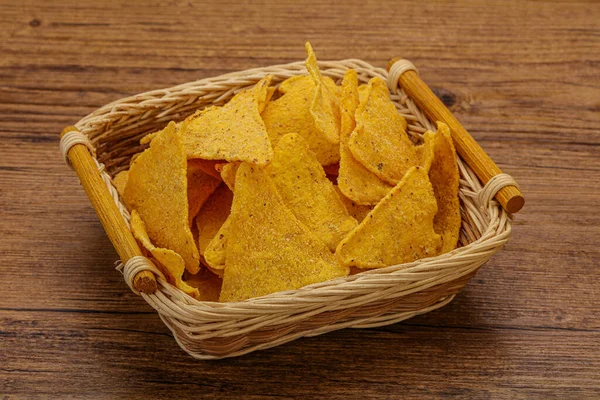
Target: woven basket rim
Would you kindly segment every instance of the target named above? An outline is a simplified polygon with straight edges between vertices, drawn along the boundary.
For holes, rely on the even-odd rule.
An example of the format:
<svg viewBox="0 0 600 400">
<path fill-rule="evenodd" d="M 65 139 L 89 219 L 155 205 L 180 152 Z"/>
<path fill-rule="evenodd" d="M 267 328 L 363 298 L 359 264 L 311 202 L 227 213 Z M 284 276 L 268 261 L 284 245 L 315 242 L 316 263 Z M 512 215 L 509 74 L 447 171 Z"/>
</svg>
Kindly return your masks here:
<svg viewBox="0 0 600 400">
<path fill-rule="evenodd" d="M 406 289 L 399 297 L 410 293 L 412 281 L 416 291 L 436 286 L 440 277 L 457 278 L 473 273 L 506 243 L 511 233 L 510 217 L 494 199 L 487 204 L 478 204 L 478 197 L 483 187 L 473 172 L 459 157 L 461 210 L 463 214 L 463 227 L 468 226 L 474 240 L 448 253 L 408 263 L 369 270 L 356 274 L 306 286 L 295 290 L 280 292 L 236 302 L 223 303 L 197 300 L 185 294 L 159 277 L 159 288 L 156 294 L 141 296 L 159 313 L 182 347 L 196 358 L 219 358 L 211 355 L 198 355 L 178 337 L 177 325 L 198 324 L 198 319 L 204 318 L 218 330 L 218 324 L 225 325 L 232 319 L 250 319 L 268 315 L 288 315 L 292 313 L 327 311 L 327 304 L 332 301 L 343 307 L 343 297 L 351 291 L 362 294 L 348 299 L 348 304 L 367 302 L 379 286 L 383 292 L 396 283 L 405 285 Z M 128 124 L 130 120 L 159 122 L 180 114 L 197 103 L 193 99 L 208 98 L 207 102 L 219 102 L 271 73 L 277 82 L 293 75 L 302 75 L 307 72 L 303 61 L 289 63 L 248 69 L 150 91 L 119 99 L 101 107 L 80 120 L 75 126 L 81 132 L 87 135 L 100 152 L 104 139 Z M 346 59 L 337 61 L 319 61 L 322 74 L 338 80 L 348 68 L 356 68 L 360 81 L 377 75 L 386 81 L 388 75 L 386 70 L 357 59 Z M 390 92 L 400 112 L 407 112 L 414 125 L 412 133 L 419 134 L 434 126 L 397 84 Z M 110 176 L 100 164 L 103 177 L 127 223 L 130 215 L 112 185 Z M 161 104 L 173 104 L 173 108 L 157 114 Z M 141 135 L 133 132 L 127 139 L 133 141 Z M 269 345 L 231 354 L 236 356 Z M 472 219 L 465 223 L 465 215 Z M 430 278 L 415 279 L 420 275 Z M 391 299 L 395 293 L 389 293 Z"/>
</svg>

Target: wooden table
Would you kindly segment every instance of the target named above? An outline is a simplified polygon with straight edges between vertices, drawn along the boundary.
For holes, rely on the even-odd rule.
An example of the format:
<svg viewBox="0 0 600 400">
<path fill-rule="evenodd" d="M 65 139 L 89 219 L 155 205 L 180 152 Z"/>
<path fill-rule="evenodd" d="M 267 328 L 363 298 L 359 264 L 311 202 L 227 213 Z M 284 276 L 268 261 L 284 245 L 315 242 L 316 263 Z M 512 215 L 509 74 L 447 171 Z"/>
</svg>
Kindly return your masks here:
<svg viewBox="0 0 600 400">
<path fill-rule="evenodd" d="M 310 5 L 212 5 L 188 1 L 110 2 L 61 1 L 0 1 L 0 289 L 0 398 L 60 397 L 93 398 L 215 397 L 256 398 L 276 396 L 287 397 L 390 398 L 410 397 L 545 398 L 600 398 L 600 238 L 600 5 L 596 2 L 480 2 L 411 4 L 348 2 L 335 6 L 321 0 Z M 63 164 L 58 151 L 58 132 L 100 106 L 120 97 L 231 71 L 304 59 L 303 41 L 310 39 L 321 59 L 360 58 L 382 67 L 390 57 L 401 55 L 412 60 L 429 83 L 504 170 L 517 178 L 527 199 L 526 208 L 516 216 L 512 239 L 476 276 L 451 305 L 437 311 L 385 328 L 339 331 L 238 358 L 215 362 L 197 362 L 182 351 L 150 306 L 130 291 L 112 264 L 117 258 L 74 174 Z"/>
</svg>

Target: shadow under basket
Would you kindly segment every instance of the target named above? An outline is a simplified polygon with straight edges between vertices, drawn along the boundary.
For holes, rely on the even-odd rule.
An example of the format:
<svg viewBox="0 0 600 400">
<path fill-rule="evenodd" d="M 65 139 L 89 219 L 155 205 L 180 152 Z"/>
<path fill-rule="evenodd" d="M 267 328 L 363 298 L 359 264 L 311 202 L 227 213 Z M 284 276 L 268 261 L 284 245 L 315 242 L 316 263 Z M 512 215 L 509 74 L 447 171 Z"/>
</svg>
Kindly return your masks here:
<svg viewBox="0 0 600 400">
<path fill-rule="evenodd" d="M 450 302 L 482 265 L 506 244 L 511 231 L 509 215 L 493 198 L 500 187 L 483 186 L 469 166 L 459 157 L 462 226 L 458 248 L 446 254 L 409 263 L 373 270 L 308 286 L 297 290 L 281 292 L 240 302 L 222 303 L 196 301 L 168 283 L 150 261 L 142 257 L 134 241 L 130 253 L 123 249 L 125 240 L 134 240 L 129 230 L 129 215 L 112 184 L 111 176 L 128 167 L 131 157 L 145 148 L 138 143 L 144 135 L 162 128 L 171 120 L 180 121 L 198 109 L 215 104 L 223 104 L 239 91 L 250 87 L 266 75 L 272 74 L 274 85 L 290 77 L 307 74 L 303 61 L 289 64 L 246 70 L 128 97 L 104 106 L 81 120 L 71 130 L 69 140 L 64 135 L 61 145 L 66 161 L 73 165 L 112 242 L 125 264 L 120 265 L 129 286 L 152 306 L 171 330 L 178 344 L 192 356 L 199 359 L 214 359 L 237 356 L 282 344 L 306 336 L 314 336 L 344 328 L 365 328 L 392 324 L 442 307 Z M 361 84 L 376 76 L 388 81 L 391 96 L 400 114 L 407 119 L 409 136 L 416 144 L 426 130 L 436 130 L 434 125 L 399 84 L 398 80 L 381 68 L 376 68 L 360 60 L 319 62 L 323 75 L 330 77 L 339 83 L 347 69 L 356 69 Z M 140 273 L 155 274 L 157 288 L 152 294 L 136 291 L 134 280 Z M 81 163 L 75 164 L 73 154 L 73 146 L 82 148 L 90 161 L 88 170 L 97 177 L 89 183 L 84 182 Z M 100 204 L 98 197 L 105 196 L 110 204 Z M 105 215 L 113 211 L 118 219 L 112 220 Z"/>
</svg>

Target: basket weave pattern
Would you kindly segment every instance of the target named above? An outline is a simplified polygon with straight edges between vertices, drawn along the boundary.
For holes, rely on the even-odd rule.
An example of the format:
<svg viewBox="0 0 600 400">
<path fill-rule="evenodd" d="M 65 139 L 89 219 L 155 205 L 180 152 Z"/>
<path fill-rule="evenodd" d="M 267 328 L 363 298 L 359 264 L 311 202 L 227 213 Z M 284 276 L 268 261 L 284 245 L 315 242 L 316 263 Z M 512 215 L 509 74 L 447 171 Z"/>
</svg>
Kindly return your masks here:
<svg viewBox="0 0 600 400">
<path fill-rule="evenodd" d="M 459 158 L 461 211 L 463 222 L 458 249 L 436 257 L 375 270 L 312 285 L 299 289 L 233 303 L 200 302 L 182 293 L 158 274 L 158 290 L 153 294 L 141 294 L 171 330 L 180 346 L 197 359 L 211 359 L 235 356 L 279 345 L 304 336 L 314 336 L 342 328 L 364 328 L 392 324 L 441 307 L 449 303 L 483 264 L 507 242 L 511 231 L 509 215 L 492 199 L 499 186 L 488 185 L 484 188 L 471 169 Z M 278 83 L 292 76 L 307 74 L 303 62 L 241 71 L 125 98 L 102 107 L 78 122 L 75 127 L 89 138 L 95 149 L 97 163 L 103 178 L 127 223 L 130 217 L 109 178 L 128 166 L 131 156 L 143 150 L 138 141 L 143 135 L 161 128 L 170 120 L 182 120 L 197 109 L 214 104 L 223 104 L 236 93 L 253 85 L 268 73 L 274 75 L 273 83 Z M 426 130 L 436 129 L 395 81 L 388 81 L 391 96 L 400 114 L 407 118 L 409 135 L 416 143 Z M 340 82 L 346 69 L 355 69 L 362 83 L 375 76 L 388 80 L 388 73 L 383 69 L 374 67 L 360 60 L 319 62 L 322 74 Z M 123 271 L 127 280 L 133 278 L 132 265 L 127 265 Z"/>
</svg>

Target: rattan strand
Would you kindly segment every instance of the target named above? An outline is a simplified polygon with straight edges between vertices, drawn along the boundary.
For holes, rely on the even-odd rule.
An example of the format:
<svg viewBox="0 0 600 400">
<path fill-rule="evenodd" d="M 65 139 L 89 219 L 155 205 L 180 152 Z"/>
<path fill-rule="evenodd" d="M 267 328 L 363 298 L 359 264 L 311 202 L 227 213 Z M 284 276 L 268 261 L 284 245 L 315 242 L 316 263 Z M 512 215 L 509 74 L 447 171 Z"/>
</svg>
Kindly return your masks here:
<svg viewBox="0 0 600 400">
<path fill-rule="evenodd" d="M 374 327 L 395 323 L 444 306 L 450 302 L 480 267 L 507 242 L 511 231 L 509 216 L 492 198 L 503 185 L 515 183 L 509 176 L 502 176 L 489 182 L 484 189 L 470 168 L 459 159 L 461 208 L 463 219 L 460 247 L 443 255 L 410 263 L 383 268 L 308 286 L 298 290 L 283 292 L 235 303 L 200 302 L 186 295 L 165 281 L 162 276 L 158 276 L 158 290 L 153 294 L 141 294 L 171 330 L 180 346 L 197 359 L 213 359 L 236 356 L 282 344 L 301 337 L 318 335 L 338 329 Z M 181 119 L 197 109 L 214 103 L 222 104 L 237 92 L 252 85 L 269 73 L 274 75 L 274 81 L 279 82 L 289 77 L 306 73 L 303 63 L 298 62 L 226 74 L 122 99 L 100 108 L 77 123 L 76 128 L 89 137 L 98 154 L 100 171 L 126 221 L 129 215 L 111 184 L 110 174 L 102 168 L 104 162 L 111 174 L 127 167 L 129 158 L 144 148 L 137 143 L 143 135 L 163 126 L 167 121 Z M 375 75 L 387 81 L 398 110 L 408 121 L 408 134 L 417 142 L 426 130 L 434 130 L 434 126 L 397 84 L 399 75 L 396 71 L 390 80 L 386 71 L 359 60 L 319 62 L 323 74 L 339 82 L 348 68 L 357 70 L 360 82 L 366 82 Z M 135 272 L 143 268 L 154 271 L 151 263 L 130 263 L 123 266 L 123 273 L 130 287 Z"/>
</svg>

